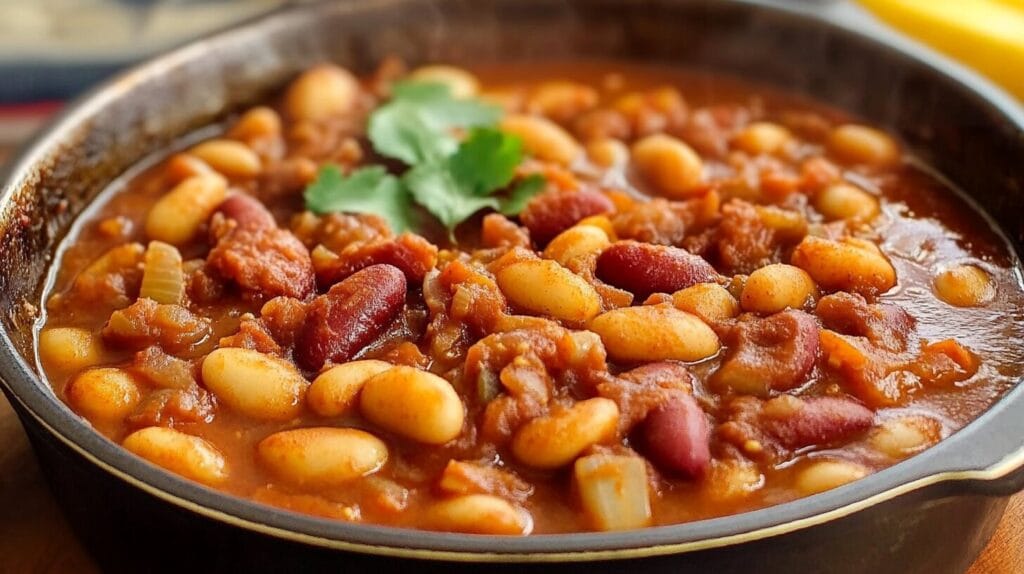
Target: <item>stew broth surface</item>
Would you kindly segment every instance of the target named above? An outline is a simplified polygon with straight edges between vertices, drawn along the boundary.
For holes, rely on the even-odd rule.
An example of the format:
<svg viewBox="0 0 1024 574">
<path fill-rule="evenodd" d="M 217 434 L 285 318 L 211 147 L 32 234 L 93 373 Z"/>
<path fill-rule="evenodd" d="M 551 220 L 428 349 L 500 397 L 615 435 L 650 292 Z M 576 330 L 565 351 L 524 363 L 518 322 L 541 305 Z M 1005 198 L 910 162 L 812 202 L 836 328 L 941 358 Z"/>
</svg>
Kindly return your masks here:
<svg viewBox="0 0 1024 574">
<path fill-rule="evenodd" d="M 503 384 L 510 361 L 479 377 L 498 387 L 483 398 L 480 383 L 465 376 L 470 348 L 502 329 L 482 312 L 455 319 L 459 281 L 445 266 L 463 264 L 462 282 L 493 284 L 504 268 L 540 257 L 546 245 L 533 242 L 514 249 L 528 225 L 515 216 L 482 232 L 484 211 L 459 226 L 452 244 L 439 224 L 416 230 L 439 249 L 424 280 L 409 276 L 403 307 L 353 359 L 378 359 L 428 370 L 449 380 L 463 404 L 465 419 L 456 439 L 432 446 L 369 420 L 357 404 L 338 416 L 322 416 L 303 403 L 284 421 L 241 413 L 205 384 L 202 361 L 218 347 L 247 347 L 292 363 L 304 325 L 270 329 L 264 305 L 281 292 L 239 287 L 240 280 L 212 262 L 211 249 L 240 226 L 217 215 L 176 246 L 182 257 L 187 291 L 180 304 L 193 317 L 210 320 L 208 334 L 186 344 L 167 344 L 159 334 L 110 335 L 111 314 L 137 303 L 145 262 L 140 251 L 104 268 L 94 263 L 109 250 L 130 243 L 148 244 L 147 223 L 151 208 L 183 179 L 210 168 L 178 151 L 111 187 L 63 242 L 44 301 L 39 363 L 56 392 L 105 436 L 118 443 L 142 428 L 161 425 L 204 440 L 223 458 L 223 478 L 205 482 L 220 490 L 282 508 L 343 520 L 441 530 L 474 530 L 439 505 L 476 492 L 503 500 L 518 514 L 497 533 L 556 533 L 602 529 L 601 516 L 583 500 L 572 462 L 545 469 L 519 460 L 510 446 L 529 420 L 556 416 L 585 400 L 603 397 L 618 405 L 618 427 L 571 457 L 605 455 L 642 459 L 651 516 L 623 527 L 671 524 L 738 513 L 796 499 L 887 467 L 943 439 L 981 414 L 1019 380 L 1024 363 L 1024 303 L 1017 260 L 988 222 L 908 155 L 870 162 L 834 142 L 837 129 L 855 119 L 804 98 L 722 77 L 622 62 L 554 62 L 504 65 L 473 70 L 483 94 L 513 113 L 548 115 L 585 146 L 601 131 L 633 147 L 634 156 L 605 167 L 586 146 L 568 166 L 548 159 L 525 137 L 528 159 L 521 170 L 544 173 L 547 188 L 530 202 L 545 217 L 545 195 L 595 193 L 611 199 L 612 211 L 598 209 L 621 241 L 672 245 L 710 261 L 742 317 L 704 318 L 723 348 L 699 360 L 626 359 L 605 340 L 607 365 L 592 357 L 576 365 L 560 350 L 523 367 L 547 381 L 548 402 L 517 407 L 526 414 L 497 433 L 486 423 L 488 404 L 503 396 L 526 401 Z M 242 143 L 260 159 L 255 174 L 226 174 L 230 192 L 249 194 L 265 204 L 281 229 L 293 231 L 310 251 L 324 243 L 336 255 L 364 243 L 396 241 L 364 217 L 337 216 L 354 231 L 345 236 L 328 228 L 328 218 L 303 213 L 302 191 L 325 162 L 350 167 L 380 163 L 365 135 L 365 116 L 382 102 L 400 67 L 387 64 L 361 82 L 351 110 L 325 119 L 302 119 L 285 98 L 271 104 L 282 124 L 239 130 L 237 117 L 216 133 Z M 824 286 L 812 264 L 801 264 L 814 280 L 813 289 L 795 311 L 749 312 L 759 298 L 743 291 L 748 275 L 767 264 L 792 264 L 810 235 L 833 243 L 850 236 L 877 244 L 894 271 L 897 284 L 877 289 L 854 277 Z M 389 454 L 380 469 L 342 483 L 298 480 L 268 461 L 257 445 L 273 433 L 307 427 L 358 428 L 382 440 Z M 700 182 L 688 191 L 666 193 L 635 159 L 636 141 L 664 132 L 695 151 L 701 161 Z M 601 275 L 596 252 L 573 262 L 561 261 L 600 293 L 600 313 L 644 305 L 693 311 L 670 293 L 633 296 Z M 675 401 L 698 406 L 705 416 L 706 446 L 685 444 L 668 455 L 651 441 L 677 441 L 676 435 L 655 432 L 652 413 Z M 498 317 L 548 316 L 547 326 L 524 319 L 516 324 L 530 343 L 517 354 L 528 356 L 557 333 L 586 330 L 592 320 L 554 319 L 506 292 L 507 304 Z M 975 306 L 954 306 L 941 299 L 934 282 L 940 273 L 960 266 L 980 270 L 987 292 Z M 839 183 L 858 189 L 878 213 L 838 218 L 821 213 L 824 190 Z M 141 356 L 149 346 L 186 363 L 194 385 L 171 388 L 148 375 Z M 109 397 L 68 393 L 81 372 L 114 366 L 133 386 Z M 635 207 L 654 198 L 668 199 L 683 231 L 674 236 Z M 739 365 L 739 384 L 714 373 L 759 336 L 761 368 Z M 813 349 L 783 349 L 804 335 L 802 319 L 764 328 L 767 318 L 796 311 L 813 320 Z M 317 290 L 300 296 L 282 317 L 292 316 L 348 276 L 326 281 L 314 250 Z M 66 327 L 86 332 L 90 353 L 45 341 L 45 334 Z M 739 135 L 758 121 L 784 128 L 784 143 L 774 148 L 769 136 Z M 790 372 L 805 352 L 813 353 L 813 364 L 804 374 Z M 802 407 L 785 402 L 790 397 L 841 400 Z M 685 435 L 683 420 L 694 413 L 683 409 L 666 428 Z M 853 293 L 825 314 L 821 300 L 839 293 Z M 443 292 L 440 310 L 424 298 L 429 288 Z M 246 328 L 263 329 L 267 342 L 253 335 L 230 338 Z M 704 461 L 679 462 L 703 448 L 711 455 Z M 653 364 L 649 375 L 626 376 L 631 370 Z M 294 367 L 310 382 L 318 369 Z M 446 470 L 452 460 L 470 465 Z M 184 328 L 169 320 L 168 333 Z"/>
</svg>

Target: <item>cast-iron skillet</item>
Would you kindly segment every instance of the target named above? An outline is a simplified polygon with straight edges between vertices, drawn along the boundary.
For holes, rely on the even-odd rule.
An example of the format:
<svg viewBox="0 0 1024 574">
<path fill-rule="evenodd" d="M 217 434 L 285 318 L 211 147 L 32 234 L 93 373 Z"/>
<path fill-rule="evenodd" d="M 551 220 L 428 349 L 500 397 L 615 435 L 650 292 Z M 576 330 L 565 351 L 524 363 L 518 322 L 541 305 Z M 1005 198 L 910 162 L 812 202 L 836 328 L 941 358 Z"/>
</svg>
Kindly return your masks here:
<svg viewBox="0 0 1024 574">
<path fill-rule="evenodd" d="M 962 572 L 988 540 L 1011 494 L 1024 487 L 1024 389 L 1016 388 L 975 422 L 923 454 L 847 486 L 801 500 L 736 516 L 639 531 L 505 538 L 412 531 L 323 520 L 274 509 L 214 492 L 156 469 L 100 436 L 55 398 L 35 367 L 31 341 L 42 281 L 54 249 L 75 216 L 109 182 L 146 155 L 161 150 L 183 134 L 263 98 L 304 67 L 326 59 L 366 72 L 385 55 L 396 54 L 411 62 L 444 61 L 534 60 L 575 56 L 614 56 L 728 73 L 803 93 L 860 115 L 899 134 L 924 161 L 937 166 L 995 219 L 1018 251 L 1024 235 L 1024 116 L 1006 97 L 972 74 L 913 48 L 899 48 L 794 8 L 778 9 L 756 1 L 497 0 L 452 2 L 383 0 L 307 6 L 266 17 L 170 53 L 130 71 L 83 98 L 44 132 L 13 164 L 0 197 L 0 304 L 4 334 L 0 360 L 4 389 L 22 418 L 50 484 L 78 533 L 107 571 L 330 571 L 413 569 L 420 571 L 541 571 L 790 572 Z"/>
</svg>

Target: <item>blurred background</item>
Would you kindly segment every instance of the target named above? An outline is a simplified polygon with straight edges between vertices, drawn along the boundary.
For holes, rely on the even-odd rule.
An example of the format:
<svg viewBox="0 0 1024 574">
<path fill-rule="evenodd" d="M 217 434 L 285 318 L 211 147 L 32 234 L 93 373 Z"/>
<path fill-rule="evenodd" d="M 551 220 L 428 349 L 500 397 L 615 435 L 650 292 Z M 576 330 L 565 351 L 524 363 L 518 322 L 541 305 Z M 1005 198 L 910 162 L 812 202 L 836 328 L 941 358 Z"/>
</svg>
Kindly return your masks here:
<svg viewBox="0 0 1024 574">
<path fill-rule="evenodd" d="M 285 5 L 289 0 L 0 0 L 0 148 L 8 148 L 22 141 L 65 102 L 127 65 L 209 32 Z"/>
<path fill-rule="evenodd" d="M 0 0 L 0 107 L 0 157 L 31 134 L 44 119 L 60 108 L 61 104 L 129 64 L 206 33 L 301 0 Z M 784 4 L 798 4 L 809 9 L 831 12 L 833 17 L 860 26 L 887 27 L 977 69 L 1024 102 L 1024 0 L 762 0 Z"/>
</svg>

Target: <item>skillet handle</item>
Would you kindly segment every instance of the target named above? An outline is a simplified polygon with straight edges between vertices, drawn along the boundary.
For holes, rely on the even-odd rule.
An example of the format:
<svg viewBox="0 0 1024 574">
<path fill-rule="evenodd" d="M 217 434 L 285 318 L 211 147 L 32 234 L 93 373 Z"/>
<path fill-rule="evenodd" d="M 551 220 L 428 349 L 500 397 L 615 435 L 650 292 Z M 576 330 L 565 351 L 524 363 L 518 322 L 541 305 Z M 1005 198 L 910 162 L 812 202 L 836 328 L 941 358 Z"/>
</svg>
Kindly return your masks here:
<svg viewBox="0 0 1024 574">
<path fill-rule="evenodd" d="M 927 466 L 933 475 L 947 475 L 949 480 L 972 493 L 995 496 L 1009 496 L 1024 490 L 1024 382 L 1012 390 L 979 418 L 932 449 L 917 456 L 928 459 Z"/>
</svg>

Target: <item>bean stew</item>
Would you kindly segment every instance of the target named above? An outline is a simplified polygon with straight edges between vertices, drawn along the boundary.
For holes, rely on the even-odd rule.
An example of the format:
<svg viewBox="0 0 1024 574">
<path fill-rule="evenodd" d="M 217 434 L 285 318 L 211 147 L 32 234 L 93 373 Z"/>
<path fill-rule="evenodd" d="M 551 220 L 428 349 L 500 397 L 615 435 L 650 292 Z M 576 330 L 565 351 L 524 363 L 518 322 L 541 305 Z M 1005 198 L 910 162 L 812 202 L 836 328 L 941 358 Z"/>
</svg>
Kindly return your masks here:
<svg viewBox="0 0 1024 574">
<path fill-rule="evenodd" d="M 466 533 L 517 535 L 640 528 L 728 515 L 790 501 L 846 484 L 920 452 L 969 423 L 1012 387 L 1024 371 L 1024 302 L 1018 261 L 989 223 L 893 136 L 821 104 L 729 78 L 614 61 L 512 64 L 468 70 L 439 64 L 416 69 L 389 59 L 363 78 L 326 63 L 294 78 L 278 98 L 203 131 L 116 181 L 66 237 L 51 274 L 37 340 L 40 365 L 58 396 L 101 433 L 147 461 L 213 488 L 280 508 L 339 520 Z"/>
</svg>

